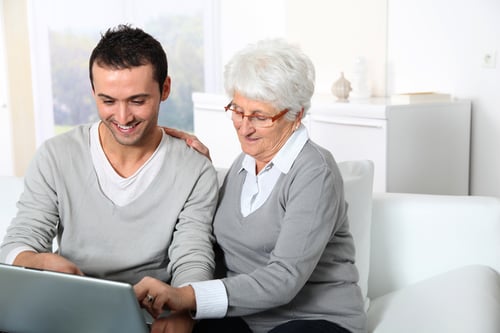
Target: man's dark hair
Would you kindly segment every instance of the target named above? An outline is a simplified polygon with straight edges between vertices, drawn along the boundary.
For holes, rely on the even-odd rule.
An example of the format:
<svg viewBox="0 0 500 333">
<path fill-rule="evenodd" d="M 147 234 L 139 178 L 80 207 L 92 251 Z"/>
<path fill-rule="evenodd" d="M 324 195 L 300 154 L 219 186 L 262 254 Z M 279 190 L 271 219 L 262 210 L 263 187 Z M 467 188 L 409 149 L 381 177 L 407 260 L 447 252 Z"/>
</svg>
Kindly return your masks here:
<svg viewBox="0 0 500 333">
<path fill-rule="evenodd" d="M 153 75 L 155 80 L 159 83 L 160 93 L 162 92 L 163 85 L 168 75 L 168 64 L 166 54 L 162 46 L 156 39 L 139 28 L 134 28 L 128 25 L 118 25 L 118 26 L 107 30 L 105 34 L 101 35 L 101 39 L 94 49 L 89 60 L 89 75 L 92 87 L 94 90 L 92 67 L 94 63 L 102 67 L 107 67 L 115 69 L 120 69 L 131 68 L 149 64 L 153 65 Z"/>
</svg>

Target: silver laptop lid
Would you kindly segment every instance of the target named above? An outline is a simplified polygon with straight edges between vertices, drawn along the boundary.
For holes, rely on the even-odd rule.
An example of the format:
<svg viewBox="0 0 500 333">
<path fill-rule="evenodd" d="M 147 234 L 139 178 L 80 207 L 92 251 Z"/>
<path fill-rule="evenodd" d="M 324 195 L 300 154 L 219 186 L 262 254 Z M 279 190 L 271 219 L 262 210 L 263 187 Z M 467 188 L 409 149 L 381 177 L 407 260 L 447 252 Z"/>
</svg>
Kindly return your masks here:
<svg viewBox="0 0 500 333">
<path fill-rule="evenodd" d="M 122 332 L 147 333 L 149 330 L 131 285 L 124 283 L 68 274 L 37 270 L 0 264 L 0 331 L 16 333 L 79 333 Z"/>
</svg>

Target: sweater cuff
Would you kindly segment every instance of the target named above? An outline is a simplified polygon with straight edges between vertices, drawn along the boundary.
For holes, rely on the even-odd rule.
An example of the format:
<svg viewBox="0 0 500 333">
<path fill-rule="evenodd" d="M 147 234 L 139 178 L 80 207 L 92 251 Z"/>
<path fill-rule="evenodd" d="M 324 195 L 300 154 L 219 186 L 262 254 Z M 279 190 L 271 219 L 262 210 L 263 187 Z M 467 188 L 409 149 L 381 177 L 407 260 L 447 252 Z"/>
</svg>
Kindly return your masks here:
<svg viewBox="0 0 500 333">
<path fill-rule="evenodd" d="M 189 283 L 195 292 L 196 305 L 197 309 L 193 316 L 194 319 L 222 318 L 226 315 L 228 305 L 228 301 L 225 286 L 221 280 L 209 280 L 205 281 L 195 282 Z"/>
<path fill-rule="evenodd" d="M 17 256 L 22 252 L 28 251 L 37 252 L 37 251 L 32 248 L 28 246 L 21 246 L 15 248 L 8 253 L 4 263 L 7 264 L 12 265 Z"/>
</svg>

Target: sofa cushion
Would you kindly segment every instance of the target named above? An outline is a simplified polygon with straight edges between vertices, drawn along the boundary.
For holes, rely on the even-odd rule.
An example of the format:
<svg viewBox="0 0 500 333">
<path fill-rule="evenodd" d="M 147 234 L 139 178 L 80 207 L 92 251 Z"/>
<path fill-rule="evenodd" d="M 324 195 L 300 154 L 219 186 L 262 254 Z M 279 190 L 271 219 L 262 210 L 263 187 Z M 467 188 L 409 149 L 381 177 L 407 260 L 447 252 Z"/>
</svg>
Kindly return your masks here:
<svg viewBox="0 0 500 333">
<path fill-rule="evenodd" d="M 490 267 L 482 265 L 468 265 L 433 277 L 375 299 L 371 299 L 371 303 L 368 313 L 368 331 L 375 333 L 423 333 L 441 333 L 445 332 L 462 333 L 476 332 L 487 333 L 500 333 L 500 275 Z"/>
<path fill-rule="evenodd" d="M 356 249 L 356 263 L 359 273 L 359 283 L 365 302 L 366 309 L 370 303 L 367 295 L 370 258 L 371 223 L 372 207 L 372 196 L 374 167 L 373 162 L 368 160 L 357 160 L 355 161 L 344 161 L 338 163 L 344 182 L 345 199 L 348 204 L 348 215 L 350 223 L 350 228 Z"/>
<path fill-rule="evenodd" d="M 23 178 L 19 177 L 9 176 L 0 176 L 0 244 L 2 242 L 6 230 L 14 216 L 15 216 L 17 212 L 17 208 L 16 204 L 24 187 Z"/>
</svg>

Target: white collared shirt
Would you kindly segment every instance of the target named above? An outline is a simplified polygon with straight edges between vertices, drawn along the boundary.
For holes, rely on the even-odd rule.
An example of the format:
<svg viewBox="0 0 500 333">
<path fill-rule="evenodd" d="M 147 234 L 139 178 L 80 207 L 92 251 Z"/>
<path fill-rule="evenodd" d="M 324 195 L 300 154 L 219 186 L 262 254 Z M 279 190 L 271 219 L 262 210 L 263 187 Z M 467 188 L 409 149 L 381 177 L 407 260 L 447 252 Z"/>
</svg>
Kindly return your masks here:
<svg viewBox="0 0 500 333">
<path fill-rule="evenodd" d="M 254 158 L 248 155 L 245 156 L 240 171 L 247 170 L 247 175 L 242 189 L 241 198 L 241 212 L 243 216 L 247 216 L 261 206 L 268 198 L 281 174 L 287 174 L 293 163 L 308 139 L 308 132 L 302 124 L 290 137 L 282 148 L 278 152 L 274 158 L 256 176 L 256 163 Z"/>
</svg>

